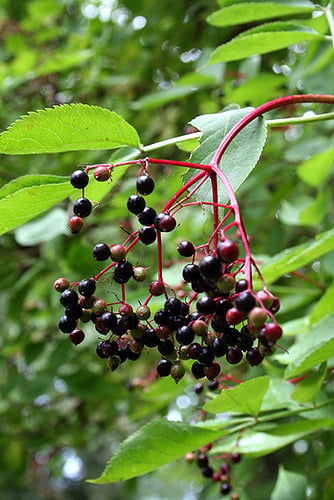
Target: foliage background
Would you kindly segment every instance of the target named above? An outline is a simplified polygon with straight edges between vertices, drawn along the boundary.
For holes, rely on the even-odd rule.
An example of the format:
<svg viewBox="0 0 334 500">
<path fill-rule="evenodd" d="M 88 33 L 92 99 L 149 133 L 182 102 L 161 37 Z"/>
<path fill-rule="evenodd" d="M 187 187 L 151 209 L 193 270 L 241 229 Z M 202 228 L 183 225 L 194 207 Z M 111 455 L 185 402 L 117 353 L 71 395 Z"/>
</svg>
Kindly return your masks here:
<svg viewBox="0 0 334 500">
<path fill-rule="evenodd" d="M 79 239 L 69 236 L 66 226 L 71 207 L 68 199 L 32 223 L 0 236 L 0 308 L 1 318 L 0 361 L 1 474 L 0 487 L 3 498 L 115 498 L 170 499 L 216 498 L 217 488 L 209 488 L 196 469 L 179 461 L 140 478 L 109 485 L 90 485 L 83 478 L 99 476 L 112 452 L 123 439 L 154 416 L 168 414 L 170 418 L 188 417 L 195 414 L 201 402 L 193 393 L 191 379 L 175 387 L 169 380 L 155 388 L 151 396 L 138 389 L 129 390 L 128 381 L 148 372 L 152 360 L 146 360 L 111 375 L 94 353 L 95 339 L 92 334 L 80 348 L 73 348 L 56 328 L 60 309 L 52 285 L 55 278 L 65 275 L 76 279 L 94 272 L 90 249 L 97 240 L 120 241 L 119 223 L 130 224 L 123 206 L 133 189 L 135 172 L 130 168 L 96 211 Z M 214 49 L 256 23 L 219 27 L 210 25 L 206 19 L 218 7 L 211 1 L 158 2 L 142 1 L 23 0 L 17 3 L 3 0 L 0 4 L 0 118 L 2 131 L 20 116 L 30 111 L 58 104 L 77 102 L 97 105 L 114 110 L 136 127 L 144 144 L 183 134 L 189 121 L 201 114 L 218 112 L 227 105 L 253 106 L 282 95 L 302 92 L 331 93 L 333 89 L 333 63 L 330 42 L 321 40 L 296 44 L 268 54 L 204 66 Z M 312 240 L 316 235 L 333 227 L 333 121 L 272 129 L 261 160 L 238 194 L 252 249 L 264 263 L 285 248 Z M 247 458 L 238 466 L 234 480 L 244 498 L 269 498 L 277 478 L 279 464 L 307 477 L 307 498 L 331 498 L 334 490 L 333 432 L 326 430 L 300 440 L 260 459 Z M 289 348 L 296 334 L 306 332 L 303 322 L 327 290 L 327 311 L 334 294 L 333 279 L 333 250 L 299 270 L 281 278 L 271 289 L 283 299 L 279 322 L 289 322 L 284 345 Z M 108 161 L 109 152 L 90 151 L 36 156 L 2 156 L 0 164 L 0 186 L 24 174 L 69 175 L 78 164 Z M 180 175 L 165 170 L 169 184 L 161 183 L 150 201 L 157 206 L 182 183 Z M 334 396 L 333 371 L 324 372 L 320 400 Z M 186 159 L 187 154 L 172 146 L 160 152 L 164 157 Z M 195 239 L 190 220 L 184 220 L 178 235 Z M 265 369 L 272 376 L 281 376 L 283 366 L 274 360 Z M 312 20 L 312 26 L 324 34 L 328 28 L 323 16 Z M 172 241 L 166 241 L 165 260 L 175 261 L 175 249 Z M 260 369 L 248 374 L 243 366 L 234 369 L 233 374 L 240 377 L 261 375 Z M 310 112 L 312 105 L 285 110 L 285 116 Z M 310 22 L 310 14 L 297 15 L 304 23 Z M 207 224 L 205 217 L 198 212 L 198 224 Z M 316 416 L 332 418 L 329 410 Z M 325 314 L 318 307 L 319 320 Z"/>
</svg>

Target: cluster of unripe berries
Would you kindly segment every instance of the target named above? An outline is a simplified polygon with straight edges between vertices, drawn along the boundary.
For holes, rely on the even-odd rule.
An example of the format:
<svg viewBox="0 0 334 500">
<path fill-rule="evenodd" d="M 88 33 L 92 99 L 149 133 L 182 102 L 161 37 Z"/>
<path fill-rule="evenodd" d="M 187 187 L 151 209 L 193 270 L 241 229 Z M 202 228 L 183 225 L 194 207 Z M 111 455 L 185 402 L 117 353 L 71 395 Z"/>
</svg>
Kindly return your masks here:
<svg viewBox="0 0 334 500">
<path fill-rule="evenodd" d="M 184 360 L 193 360 L 191 370 L 196 379 L 204 377 L 213 382 L 222 370 L 218 360 L 224 359 L 231 365 L 237 364 L 245 358 L 252 367 L 261 363 L 265 355 L 270 354 L 276 342 L 283 333 L 274 316 L 279 308 L 279 300 L 265 289 L 254 292 L 242 273 L 244 259 L 239 258 L 239 246 L 221 231 L 220 239 L 213 249 L 203 245 L 196 248 L 191 241 L 181 241 L 177 246 L 177 252 L 182 259 L 191 259 L 182 269 L 182 301 L 174 290 L 167 295 L 169 288 L 161 278 L 147 284 L 148 299 L 134 308 L 126 302 L 124 285 L 131 279 L 142 283 L 147 277 L 147 268 L 132 264 L 128 258 L 128 253 L 135 241 L 129 245 L 97 243 L 92 250 L 92 257 L 99 262 L 112 261 L 97 277 L 85 278 L 78 283 L 70 284 L 66 278 L 59 278 L 55 283 L 55 289 L 60 292 L 60 302 L 66 309 L 59 321 L 59 329 L 64 333 L 68 333 L 73 344 L 78 344 L 84 340 L 84 333 L 78 326 L 79 319 L 83 324 L 91 320 L 98 334 L 102 338 L 96 349 L 98 356 L 106 359 L 110 369 L 114 370 L 127 359 L 133 361 L 139 358 L 142 352 L 154 348 L 161 357 L 156 366 L 157 374 L 162 377 L 171 375 L 177 383 L 185 374 Z M 158 214 L 152 207 L 147 206 L 144 197 L 154 190 L 154 180 L 144 170 L 136 180 L 136 193 L 127 198 L 128 211 L 136 216 L 142 228 L 130 235 L 145 245 L 153 244 L 157 237 L 157 233 L 170 232 L 176 227 L 176 219 L 166 211 Z M 112 272 L 112 281 L 122 286 L 122 301 L 109 305 L 95 293 L 98 277 L 108 271 Z M 69 223 L 72 231 L 82 227 L 77 220 L 90 214 L 92 207 L 91 203 L 82 192 L 83 196 L 75 202 L 73 208 L 75 215 Z M 90 179 L 85 171 L 77 170 L 70 177 L 73 186 L 83 190 Z M 100 181 L 110 179 L 111 166 L 99 166 L 94 171 L 94 178 Z M 152 316 L 149 304 L 152 297 L 164 296 L 163 306 Z"/>
<path fill-rule="evenodd" d="M 231 467 L 235 464 L 239 463 L 242 459 L 242 455 L 240 453 L 236 452 L 229 454 L 224 457 L 224 462 L 221 463 L 217 471 L 214 470 L 213 464 L 210 463 L 210 458 L 208 454 L 212 446 L 212 442 L 200 448 L 195 452 L 190 452 L 185 455 L 185 460 L 189 463 L 195 463 L 199 468 L 203 476 L 210 479 L 214 482 L 220 483 L 220 491 L 221 495 L 226 496 L 232 492 L 231 500 L 239 500 L 240 497 L 238 493 L 232 491 L 231 476 Z"/>
</svg>

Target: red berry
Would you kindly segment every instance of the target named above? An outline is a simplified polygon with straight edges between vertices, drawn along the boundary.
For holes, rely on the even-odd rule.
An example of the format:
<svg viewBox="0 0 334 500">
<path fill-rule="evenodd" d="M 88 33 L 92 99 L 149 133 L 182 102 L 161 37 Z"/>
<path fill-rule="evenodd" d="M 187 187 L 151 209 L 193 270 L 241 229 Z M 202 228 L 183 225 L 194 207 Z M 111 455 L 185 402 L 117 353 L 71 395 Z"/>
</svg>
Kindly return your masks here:
<svg viewBox="0 0 334 500">
<path fill-rule="evenodd" d="M 82 229 L 84 225 L 84 221 L 80 217 L 76 216 L 72 216 L 69 222 L 69 228 L 72 234 L 79 234 Z"/>
<path fill-rule="evenodd" d="M 60 293 L 69 288 L 70 284 L 70 282 L 65 278 L 58 278 L 54 283 L 54 287 L 57 292 L 61 292 Z"/>
<path fill-rule="evenodd" d="M 227 239 L 223 241 L 218 243 L 216 250 L 217 255 L 222 261 L 226 263 L 230 263 L 234 261 L 238 258 L 239 254 L 239 249 L 236 243 L 233 242 Z"/>
<path fill-rule="evenodd" d="M 165 286 L 163 282 L 161 281 L 152 281 L 149 287 L 149 292 L 154 296 L 159 296 L 163 294 L 165 290 Z"/>
<path fill-rule="evenodd" d="M 265 331 L 265 337 L 269 340 L 275 342 L 282 336 L 282 329 L 277 323 L 271 322 L 273 323 L 266 323 L 264 327 Z"/>
<path fill-rule="evenodd" d="M 110 174 L 111 172 L 109 168 L 104 166 L 100 166 L 95 169 L 93 175 L 96 181 L 102 182 L 106 181 L 110 178 Z"/>
</svg>

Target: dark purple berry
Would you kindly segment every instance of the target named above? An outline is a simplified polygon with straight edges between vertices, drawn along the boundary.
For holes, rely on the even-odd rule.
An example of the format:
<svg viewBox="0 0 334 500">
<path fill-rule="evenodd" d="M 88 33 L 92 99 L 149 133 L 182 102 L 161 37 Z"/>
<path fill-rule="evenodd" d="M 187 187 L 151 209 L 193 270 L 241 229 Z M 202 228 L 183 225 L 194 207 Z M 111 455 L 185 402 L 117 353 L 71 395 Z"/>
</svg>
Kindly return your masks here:
<svg viewBox="0 0 334 500">
<path fill-rule="evenodd" d="M 123 318 L 117 318 L 116 324 L 112 327 L 112 332 L 116 335 L 120 336 L 126 333 L 126 329 L 124 326 L 123 322 Z"/>
<path fill-rule="evenodd" d="M 148 195 L 152 193 L 154 189 L 155 183 L 154 185 L 154 181 L 149 175 L 145 174 L 140 176 L 139 176 L 136 181 L 136 187 L 138 192 L 142 195 Z"/>
<path fill-rule="evenodd" d="M 231 487 L 229 483 L 222 483 L 221 486 L 221 494 L 224 495 L 224 496 L 229 494 L 231 490 Z"/>
<path fill-rule="evenodd" d="M 242 359 L 243 358 L 243 354 L 241 350 L 237 347 L 234 346 L 230 348 L 226 355 L 226 357 L 227 361 L 231 364 L 235 364 L 239 363 Z"/>
<path fill-rule="evenodd" d="M 180 255 L 184 257 L 189 257 L 195 254 L 195 248 L 192 242 L 188 241 L 185 240 L 180 242 L 177 247 L 177 250 Z"/>
<path fill-rule="evenodd" d="M 212 350 L 216 357 L 221 357 L 225 355 L 228 351 L 228 346 L 224 341 L 222 338 L 217 338 L 219 337 L 215 338 L 211 346 Z"/>
<path fill-rule="evenodd" d="M 215 356 L 213 352 L 210 347 L 204 346 L 203 346 L 199 352 L 198 355 L 198 361 L 205 364 L 211 364 L 213 361 Z"/>
<path fill-rule="evenodd" d="M 130 330 L 134 329 L 138 326 L 139 322 L 139 320 L 135 313 L 133 313 L 129 315 L 122 318 L 122 320 L 123 324 L 126 329 L 126 330 Z"/>
<path fill-rule="evenodd" d="M 160 339 L 159 338 L 156 334 L 154 329 L 148 328 L 144 331 L 144 333 L 142 339 L 143 342 L 145 346 L 150 347 L 156 347 L 159 343 Z"/>
<path fill-rule="evenodd" d="M 90 201 L 86 198 L 79 198 L 74 202 L 73 207 L 73 213 L 79 217 L 84 218 L 90 215 L 92 210 L 92 205 Z"/>
<path fill-rule="evenodd" d="M 174 217 L 166 213 L 160 213 L 160 214 L 156 216 L 154 223 L 155 226 L 158 231 L 163 232 L 171 232 L 176 226 L 176 221 Z"/>
<path fill-rule="evenodd" d="M 234 299 L 235 306 L 239 311 L 244 312 L 248 312 L 255 307 L 256 303 L 256 301 L 254 297 L 251 293 L 247 291 L 244 291 L 237 295 Z"/>
<path fill-rule="evenodd" d="M 60 295 L 60 303 L 65 307 L 72 307 L 78 303 L 78 296 L 77 291 L 69 289 L 65 289 Z"/>
<path fill-rule="evenodd" d="M 78 345 L 84 341 L 85 336 L 84 332 L 80 329 L 76 329 L 71 332 L 70 331 L 69 337 L 70 341 L 75 345 Z"/>
<path fill-rule="evenodd" d="M 76 320 L 68 318 L 67 316 L 64 316 L 60 318 L 58 324 L 59 329 L 64 333 L 71 333 L 76 327 Z"/>
<path fill-rule="evenodd" d="M 103 313 L 100 318 L 100 323 L 103 328 L 107 328 L 108 330 L 112 330 L 116 325 L 117 321 L 117 317 L 114 313 L 107 311 Z"/>
<path fill-rule="evenodd" d="M 114 279 L 117 283 L 122 284 L 126 283 L 133 275 L 133 266 L 130 262 L 126 260 L 121 260 L 123 261 L 118 262 L 115 267 L 114 270 Z"/>
<path fill-rule="evenodd" d="M 125 348 L 124 349 L 125 355 L 126 353 L 126 358 L 130 360 L 131 361 L 135 361 L 140 357 L 141 353 L 142 352 L 135 352 L 130 348 L 130 344 L 127 344 Z"/>
<path fill-rule="evenodd" d="M 204 376 L 204 364 L 198 361 L 195 361 L 192 365 L 192 366 L 191 370 L 196 379 L 205 377 Z"/>
<path fill-rule="evenodd" d="M 164 356 L 168 356 L 174 353 L 174 345 L 172 341 L 168 339 L 161 339 L 159 342 L 158 347 L 158 351 Z"/>
<path fill-rule="evenodd" d="M 215 391 L 219 386 L 218 381 L 216 380 L 210 380 L 208 383 L 208 389 L 211 391 Z"/>
<path fill-rule="evenodd" d="M 203 384 L 201 383 L 196 383 L 194 387 L 194 390 L 196 394 L 201 394 L 203 390 Z"/>
<path fill-rule="evenodd" d="M 253 366 L 259 365 L 262 362 L 264 358 L 263 356 L 257 348 L 251 348 L 246 354 L 246 358 L 250 365 Z"/>
<path fill-rule="evenodd" d="M 240 462 L 242 458 L 242 457 L 241 453 L 237 452 L 233 452 L 235 453 L 232 453 L 231 457 L 230 457 L 232 462 L 235 463 L 235 464 Z"/>
<path fill-rule="evenodd" d="M 207 457 L 206 453 L 199 453 L 198 457 L 197 458 L 197 463 L 199 467 L 204 467 L 208 465 L 208 455 Z"/>
<path fill-rule="evenodd" d="M 94 293 L 96 289 L 96 283 L 94 279 L 84 279 L 79 282 L 78 289 L 79 293 L 85 297 L 89 297 L 94 294 Z"/>
<path fill-rule="evenodd" d="M 142 212 L 141 211 L 138 215 L 138 220 L 142 225 L 146 226 L 150 226 L 155 223 L 154 222 L 156 215 L 157 215 L 155 210 L 151 207 L 145 207 Z"/>
<path fill-rule="evenodd" d="M 199 280 L 201 277 L 200 273 L 199 268 L 196 264 L 187 264 L 183 269 L 182 275 L 184 280 L 187 282 L 193 282 Z"/>
<path fill-rule="evenodd" d="M 92 253 L 94 259 L 98 261 L 104 261 L 110 258 L 111 254 L 110 249 L 108 245 L 104 243 L 99 243 L 94 246 Z"/>
<path fill-rule="evenodd" d="M 191 285 L 192 289 L 197 293 L 208 292 L 212 289 L 211 288 L 210 284 L 206 282 L 203 278 L 199 278 L 201 279 L 192 282 Z"/>
<path fill-rule="evenodd" d="M 81 170 L 76 170 L 71 174 L 70 181 L 72 185 L 72 186 L 78 189 L 82 189 L 86 187 L 87 186 L 89 181 L 89 177 L 87 173 Z"/>
<path fill-rule="evenodd" d="M 230 263 L 234 261 L 238 258 L 239 254 L 239 249 L 236 243 L 233 242 L 227 239 L 225 241 L 219 242 L 216 248 L 216 253 L 219 258 L 224 262 L 226 263 Z"/>
<path fill-rule="evenodd" d="M 212 477 L 212 476 L 214 472 L 213 468 L 210 466 L 206 466 L 202 468 L 201 468 L 203 476 L 208 478 Z"/>
<path fill-rule="evenodd" d="M 207 255 L 202 259 L 201 260 L 199 264 L 199 269 L 201 274 L 204 278 L 211 279 L 217 279 L 220 277 L 221 273 L 222 267 L 221 263 L 219 259 L 211 255 Z"/>
<path fill-rule="evenodd" d="M 242 292 L 243 291 L 247 290 L 248 286 L 248 283 L 246 279 L 241 279 L 237 281 L 235 287 L 235 292 L 238 293 Z"/>
<path fill-rule="evenodd" d="M 75 320 L 79 319 L 82 315 L 83 313 L 83 309 L 81 305 L 77 303 L 77 304 L 74 305 L 65 309 L 65 314 L 69 319 L 73 319 Z"/>
<path fill-rule="evenodd" d="M 156 232 L 154 228 L 149 226 L 143 226 L 140 230 L 138 235 L 141 242 L 145 244 L 146 245 L 152 244 L 156 239 Z"/>
<path fill-rule="evenodd" d="M 195 335 L 194 332 L 191 327 L 187 326 L 182 326 L 176 330 L 176 339 L 179 343 L 180 344 L 184 345 L 188 345 L 192 343 L 194 339 Z"/>
<path fill-rule="evenodd" d="M 211 363 L 213 364 L 205 365 L 204 370 L 204 374 L 209 380 L 213 380 L 219 375 L 221 368 L 219 364 L 220 363 L 215 362 Z"/>
<path fill-rule="evenodd" d="M 130 212 L 136 215 L 137 215 L 143 211 L 146 205 L 145 199 L 141 196 L 137 195 L 132 195 L 128 198 L 127 203 L 127 207 Z"/>
<path fill-rule="evenodd" d="M 182 302 L 178 299 L 175 297 L 171 297 L 165 301 L 164 305 L 164 309 L 173 315 L 177 315 L 181 314 L 182 304 Z"/>
<path fill-rule="evenodd" d="M 157 373 L 158 373 L 160 377 L 164 377 L 170 375 L 172 366 L 173 365 L 171 361 L 166 359 L 161 359 L 158 363 L 156 367 Z"/>
<path fill-rule="evenodd" d="M 215 303 L 214 299 L 208 296 L 203 296 L 197 301 L 196 306 L 197 310 L 201 313 L 205 315 L 209 315 L 214 313 L 215 311 Z"/>
</svg>

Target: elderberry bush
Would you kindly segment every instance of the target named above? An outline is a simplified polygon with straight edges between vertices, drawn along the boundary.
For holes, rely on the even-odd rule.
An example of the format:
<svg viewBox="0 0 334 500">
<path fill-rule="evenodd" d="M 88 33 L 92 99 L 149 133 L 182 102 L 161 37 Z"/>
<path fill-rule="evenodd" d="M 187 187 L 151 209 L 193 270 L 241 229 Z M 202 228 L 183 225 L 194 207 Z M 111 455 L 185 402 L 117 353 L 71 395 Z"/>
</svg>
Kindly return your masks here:
<svg viewBox="0 0 334 500">
<path fill-rule="evenodd" d="M 256 292 L 252 286 L 252 269 L 259 271 L 251 255 L 240 214 L 237 221 L 235 214 L 239 209 L 234 197 L 230 205 L 222 205 L 217 202 L 209 204 L 213 207 L 213 226 L 210 238 L 196 245 L 191 240 L 175 241 L 175 256 L 183 265 L 180 277 L 180 287 L 176 290 L 165 281 L 162 255 L 163 251 L 164 233 L 172 232 L 177 225 L 182 225 L 182 209 L 187 206 L 204 204 L 192 201 L 188 191 L 191 185 L 182 187 L 162 208 L 149 206 L 147 196 L 155 189 L 155 182 L 149 172 L 149 165 L 158 160 L 147 159 L 136 161 L 141 170 L 134 184 L 134 192 L 129 196 L 124 211 L 137 220 L 140 228 L 132 233 L 122 242 L 97 242 L 92 249 L 92 258 L 107 265 L 94 276 L 85 276 L 80 281 L 71 283 L 65 278 L 58 278 L 53 286 L 60 294 L 60 303 L 65 309 L 58 323 L 61 332 L 68 335 L 74 345 L 80 344 L 85 338 L 84 325 L 91 321 L 97 336 L 96 354 L 114 371 L 125 363 L 131 363 L 153 350 L 161 357 L 155 366 L 157 376 L 164 377 L 171 376 L 177 383 L 186 374 L 184 360 L 191 360 L 190 371 L 196 379 L 208 378 L 213 390 L 225 364 L 235 365 L 242 362 L 254 366 L 260 364 L 266 356 L 271 354 L 283 331 L 276 321 L 275 314 L 279 308 L 279 301 L 265 286 Z M 93 211 L 93 202 L 85 197 L 84 190 L 89 182 L 110 181 L 112 170 L 119 165 L 93 165 L 73 172 L 69 180 L 73 187 L 80 190 L 80 196 L 73 204 L 74 214 L 69 223 L 70 230 L 76 235 L 84 227 L 84 219 Z M 135 245 L 149 246 L 155 249 L 157 256 L 157 280 L 148 280 L 147 264 L 131 256 Z M 136 282 L 141 289 L 146 288 L 147 296 L 143 303 L 131 304 L 127 302 L 127 287 L 130 282 Z M 110 278 L 110 289 L 119 300 L 112 303 L 98 291 L 101 276 Z M 231 228 L 235 228 L 242 237 L 228 235 Z M 217 209 L 225 209 L 225 216 L 219 221 Z M 150 305 L 157 302 L 160 308 L 152 314 Z M 199 186 L 194 180 L 191 195 Z M 204 169 L 203 178 L 210 175 Z"/>
</svg>

